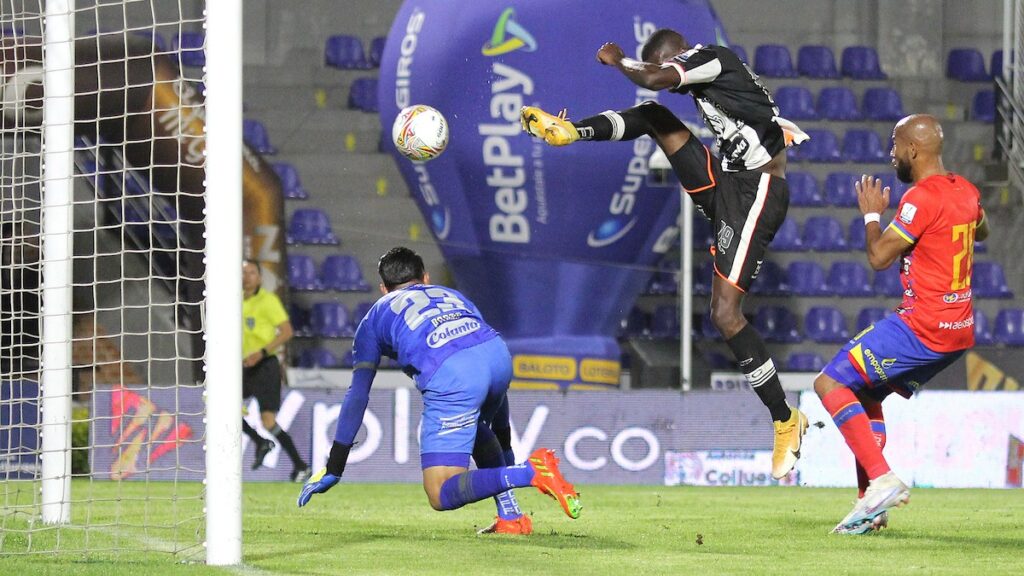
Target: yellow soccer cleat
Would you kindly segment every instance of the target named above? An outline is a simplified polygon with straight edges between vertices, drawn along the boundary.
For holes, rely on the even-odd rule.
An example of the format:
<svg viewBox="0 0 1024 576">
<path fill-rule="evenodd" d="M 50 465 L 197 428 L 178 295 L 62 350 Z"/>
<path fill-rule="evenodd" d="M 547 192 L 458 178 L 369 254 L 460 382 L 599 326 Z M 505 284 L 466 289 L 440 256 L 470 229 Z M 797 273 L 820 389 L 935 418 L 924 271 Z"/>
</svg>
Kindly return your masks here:
<svg viewBox="0 0 1024 576">
<path fill-rule="evenodd" d="M 800 456 L 800 452 L 802 444 L 802 438 L 808 426 L 808 420 L 802 412 L 795 408 L 791 408 L 791 415 L 789 419 L 783 422 L 774 422 L 775 433 L 774 440 L 772 476 L 776 479 L 782 479 L 792 470 Z"/>
<path fill-rule="evenodd" d="M 573 124 L 566 119 L 566 112 L 565 108 L 556 116 L 550 114 L 537 107 L 525 106 L 521 110 L 521 123 L 524 130 L 533 136 L 544 139 L 547 144 L 554 146 L 566 146 L 578 140 L 580 136 Z"/>
</svg>

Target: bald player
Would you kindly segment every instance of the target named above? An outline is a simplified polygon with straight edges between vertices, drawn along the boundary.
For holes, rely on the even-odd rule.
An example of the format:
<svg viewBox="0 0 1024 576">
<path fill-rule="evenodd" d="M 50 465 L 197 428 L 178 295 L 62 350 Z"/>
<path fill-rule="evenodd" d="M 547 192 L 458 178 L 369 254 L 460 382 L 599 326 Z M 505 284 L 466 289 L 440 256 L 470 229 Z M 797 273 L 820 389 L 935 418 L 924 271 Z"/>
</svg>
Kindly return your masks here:
<svg viewBox="0 0 1024 576">
<path fill-rule="evenodd" d="M 879 222 L 889 203 L 890 189 L 866 174 L 855 186 L 866 229 L 866 254 L 873 269 L 882 271 L 899 261 L 904 297 L 894 313 L 866 328 L 838 352 L 815 381 L 815 390 L 855 455 L 860 497 L 852 511 L 832 530 L 836 533 L 863 534 L 888 525 L 888 509 L 909 502 L 909 489 L 890 469 L 882 453 L 886 437 L 882 401 L 893 392 L 907 398 L 974 345 L 971 275 L 974 243 L 988 237 L 989 229 L 976 187 L 959 175 L 946 171 L 942 159 L 943 134 L 939 122 L 931 115 L 912 115 L 898 121 L 893 133 L 892 163 L 900 180 L 913 185 L 903 197 L 890 224 L 883 231 Z"/>
</svg>

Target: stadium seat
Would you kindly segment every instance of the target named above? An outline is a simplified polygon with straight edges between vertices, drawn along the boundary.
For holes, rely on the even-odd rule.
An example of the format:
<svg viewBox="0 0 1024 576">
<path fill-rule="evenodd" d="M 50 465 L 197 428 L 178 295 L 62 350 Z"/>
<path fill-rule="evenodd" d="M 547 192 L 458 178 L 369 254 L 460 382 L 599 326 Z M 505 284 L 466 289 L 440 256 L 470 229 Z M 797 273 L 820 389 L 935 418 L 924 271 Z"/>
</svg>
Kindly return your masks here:
<svg viewBox="0 0 1024 576">
<path fill-rule="evenodd" d="M 311 324 L 315 334 L 323 338 L 344 338 L 353 336 L 353 329 L 350 323 L 349 311 L 344 305 L 338 302 L 320 302 L 313 304 L 311 312 Z"/>
<path fill-rule="evenodd" d="M 823 307 L 813 307 L 809 310 L 805 319 L 805 333 L 811 340 L 821 343 L 844 343 L 850 338 L 845 319 L 838 309 L 831 307 L 825 306 Z"/>
<path fill-rule="evenodd" d="M 827 283 L 825 273 L 821 266 L 817 262 L 809 261 L 796 261 L 789 264 L 787 274 L 793 294 L 801 296 L 828 296 L 833 293 Z"/>
<path fill-rule="evenodd" d="M 364 301 L 355 306 L 352 311 L 352 317 L 353 325 L 357 326 L 368 313 L 375 302 L 368 301 Z"/>
<path fill-rule="evenodd" d="M 881 121 L 894 121 L 905 117 L 901 96 L 897 91 L 891 88 L 870 88 L 864 92 L 862 108 L 866 120 Z"/>
<path fill-rule="evenodd" d="M 992 78 L 1001 77 L 1003 73 L 1004 57 L 1004 53 L 1002 49 L 998 49 L 993 52 L 990 62 L 990 71 Z"/>
<path fill-rule="evenodd" d="M 357 259 L 353 256 L 344 254 L 329 255 L 325 260 L 321 269 L 321 278 L 325 288 L 343 292 L 365 292 L 370 290 L 369 284 L 365 281 Z"/>
<path fill-rule="evenodd" d="M 841 55 L 841 75 L 854 79 L 871 80 L 878 80 L 887 78 L 880 68 L 878 54 L 874 48 L 866 46 L 851 46 L 844 49 Z"/>
<path fill-rule="evenodd" d="M 1013 298 L 1013 292 L 1009 289 L 1002 266 L 993 262 L 975 262 L 973 266 L 971 285 L 973 296 L 979 298 L 991 298 L 1006 299 Z"/>
<path fill-rule="evenodd" d="M 783 252 L 799 252 L 807 249 L 803 244 L 797 222 L 791 218 L 786 218 L 776 234 L 771 244 L 771 249 Z"/>
<path fill-rule="evenodd" d="M 341 362 L 330 350 L 323 348 L 317 347 L 315 348 L 308 348 L 302 351 L 300 355 L 298 364 L 300 368 L 308 369 L 323 368 L 337 368 L 341 367 Z"/>
<path fill-rule="evenodd" d="M 277 149 L 271 144 L 269 134 L 266 128 L 260 121 L 253 119 L 245 119 L 243 122 L 243 138 L 245 143 L 251 148 L 260 154 L 273 155 L 277 153 Z"/>
<path fill-rule="evenodd" d="M 842 225 L 834 218 L 826 216 L 815 216 L 807 219 L 804 225 L 802 240 L 804 246 L 808 249 L 821 252 L 842 252 L 848 250 Z"/>
<path fill-rule="evenodd" d="M 317 273 L 316 266 L 313 260 L 310 256 L 302 254 L 289 254 L 287 257 L 287 271 L 288 285 L 291 290 L 300 291 L 316 291 L 323 290 L 324 286 Z"/>
<path fill-rule="evenodd" d="M 167 41 L 162 34 L 150 29 L 148 30 L 139 30 L 132 33 L 136 36 L 148 39 L 152 44 L 155 52 L 160 53 L 168 53 L 168 46 Z"/>
<path fill-rule="evenodd" d="M 351 84 L 348 103 L 348 107 L 366 112 L 375 113 L 378 111 L 378 101 L 377 96 L 378 82 L 376 78 L 358 78 Z"/>
<path fill-rule="evenodd" d="M 991 76 L 985 71 L 985 60 L 980 51 L 974 48 L 957 48 L 950 51 L 947 61 L 946 74 L 948 78 L 965 82 L 987 82 L 991 80 Z"/>
<path fill-rule="evenodd" d="M 336 245 L 340 242 L 331 229 L 330 221 L 327 215 L 319 209 L 311 208 L 297 210 L 293 213 L 289 223 L 286 240 L 288 244 L 321 244 Z"/>
<path fill-rule="evenodd" d="M 312 337 L 314 333 L 311 325 L 310 310 L 293 303 L 288 308 L 289 319 L 296 337 Z"/>
<path fill-rule="evenodd" d="M 714 341 L 722 341 L 723 339 L 720 332 L 718 330 L 714 325 L 709 314 L 706 313 L 701 315 L 700 326 L 700 333 L 705 340 Z"/>
<path fill-rule="evenodd" d="M 892 311 L 881 307 L 868 307 L 860 310 L 856 319 L 856 329 L 858 333 L 892 313 Z"/>
<path fill-rule="evenodd" d="M 904 291 L 900 277 L 900 272 L 898 264 L 894 264 L 888 268 L 880 271 L 876 271 L 873 279 L 872 286 L 873 290 L 876 295 L 890 297 L 902 297 Z"/>
<path fill-rule="evenodd" d="M 797 68 L 800 75 L 812 78 L 818 78 L 827 79 L 838 78 L 839 74 L 836 68 L 835 59 L 832 50 L 826 46 L 816 45 L 808 45 L 799 48 L 797 58 Z"/>
<path fill-rule="evenodd" d="M 890 158 L 883 149 L 881 140 L 875 130 L 857 129 L 852 129 L 847 131 L 843 141 L 843 158 L 848 161 L 860 163 L 868 163 L 885 162 Z"/>
<path fill-rule="evenodd" d="M 891 171 L 875 173 L 873 177 L 881 180 L 883 191 L 885 187 L 890 187 L 890 208 L 896 208 L 906 191 L 910 185 L 899 181 L 894 171 L 890 170 Z M 884 222 L 882 224 L 888 224 Z"/>
<path fill-rule="evenodd" d="M 851 121 L 860 120 L 862 116 L 857 106 L 857 101 L 855 96 L 849 88 L 839 86 L 823 87 L 819 93 L 817 109 L 822 118 L 829 120 L 844 121 Z"/>
<path fill-rule="evenodd" d="M 785 45 L 769 44 L 758 46 L 755 51 L 755 60 L 754 65 L 756 74 L 768 77 L 776 77 L 789 78 L 796 77 L 797 73 L 794 69 L 789 49 Z"/>
<path fill-rule="evenodd" d="M 693 220 L 693 245 L 694 251 L 702 252 L 706 252 L 710 246 L 714 243 L 714 235 L 711 221 L 699 214 L 695 214 Z"/>
<path fill-rule="evenodd" d="M 650 336 L 650 319 L 649 315 L 639 308 L 633 308 L 621 322 L 619 333 L 622 338 L 646 338 Z"/>
<path fill-rule="evenodd" d="M 1024 309 L 1005 309 L 998 312 L 995 319 L 994 337 L 997 342 L 1010 346 L 1024 346 Z"/>
<path fill-rule="evenodd" d="M 693 280 L 693 294 L 701 296 L 710 295 L 712 282 L 715 275 L 713 260 L 708 260 L 695 268 Z"/>
<path fill-rule="evenodd" d="M 348 35 L 335 35 L 328 38 L 325 47 L 324 57 L 326 66 L 341 69 L 366 69 L 368 66 L 361 41 L 356 37 Z"/>
<path fill-rule="evenodd" d="M 868 297 L 874 295 L 869 279 L 868 269 L 858 262 L 834 262 L 830 268 L 827 282 L 836 295 L 844 297 Z"/>
<path fill-rule="evenodd" d="M 825 363 L 821 356 L 812 352 L 794 352 L 789 355 L 786 365 L 788 371 L 797 372 L 820 372 L 824 367 Z"/>
<path fill-rule="evenodd" d="M 797 343 L 803 340 L 798 330 L 798 321 L 794 314 L 788 309 L 783 307 L 766 306 L 758 308 L 754 318 L 754 326 L 766 341 L 781 343 Z"/>
<path fill-rule="evenodd" d="M 976 345 L 991 345 L 995 344 L 994 336 L 987 316 L 980 309 L 974 308 L 974 336 Z"/>
<path fill-rule="evenodd" d="M 810 172 L 787 172 L 786 180 L 789 186 L 790 196 L 790 205 L 794 206 L 817 207 L 826 205 L 819 191 L 817 179 Z"/>
<path fill-rule="evenodd" d="M 750 292 L 754 294 L 759 294 L 769 296 L 781 296 L 786 295 L 790 292 L 790 288 L 785 271 L 776 263 L 772 261 L 766 260 L 762 264 L 757 277 L 753 283 Z"/>
<path fill-rule="evenodd" d="M 982 122 L 989 123 L 993 123 L 995 119 L 996 109 L 996 103 L 995 92 L 992 90 L 982 90 L 975 94 L 972 101 L 972 119 Z"/>
<path fill-rule="evenodd" d="M 706 359 L 711 369 L 716 370 L 725 370 L 734 371 L 736 368 L 736 363 L 725 354 L 711 350 L 707 355 Z"/>
<path fill-rule="evenodd" d="M 845 172 L 836 172 L 830 174 L 826 177 L 824 186 L 825 198 L 829 205 L 840 207 L 854 207 L 858 206 L 858 202 L 855 184 L 861 178 L 853 173 Z"/>
<path fill-rule="evenodd" d="M 678 308 L 674 305 L 658 305 L 651 314 L 650 327 L 651 336 L 656 339 L 673 340 L 679 340 L 680 325 Z"/>
<path fill-rule="evenodd" d="M 667 295 L 676 294 L 678 290 L 678 280 L 679 262 L 678 258 L 669 258 L 662 261 L 653 274 L 648 285 L 647 293 L 657 295 Z"/>
<path fill-rule="evenodd" d="M 866 227 L 862 216 L 856 216 L 851 219 L 849 227 L 848 242 L 848 247 L 852 250 L 862 250 L 866 248 Z"/>
<path fill-rule="evenodd" d="M 985 242 L 975 242 L 974 253 L 977 254 L 982 254 L 987 253 L 987 246 Z"/>
<path fill-rule="evenodd" d="M 204 50 L 205 36 L 204 32 L 182 32 L 173 36 L 173 42 L 172 47 L 174 51 L 178 52 L 180 61 L 183 66 L 194 67 L 201 67 L 205 66 L 205 54 Z"/>
<path fill-rule="evenodd" d="M 814 106 L 814 100 L 811 93 L 807 88 L 800 86 L 783 86 L 774 91 L 774 99 L 780 111 L 780 115 L 791 120 L 817 120 L 819 116 Z"/>
<path fill-rule="evenodd" d="M 386 42 L 386 37 L 382 36 L 379 36 L 372 39 L 370 43 L 370 47 L 368 57 L 368 65 L 373 68 L 377 68 L 380 66 L 383 52 Z"/>
<path fill-rule="evenodd" d="M 839 151 L 838 141 L 834 133 L 828 130 L 816 129 L 805 130 L 810 139 L 798 146 L 790 148 L 795 160 L 820 163 L 835 162 L 841 162 L 842 158 Z"/>
<path fill-rule="evenodd" d="M 297 169 L 292 164 L 284 162 L 272 163 L 272 167 L 281 182 L 284 197 L 288 199 L 308 199 L 309 195 L 302 185 Z"/>
<path fill-rule="evenodd" d="M 740 61 L 749 64 L 747 53 L 745 49 L 742 45 L 730 45 L 727 47 L 736 54 Z"/>
</svg>

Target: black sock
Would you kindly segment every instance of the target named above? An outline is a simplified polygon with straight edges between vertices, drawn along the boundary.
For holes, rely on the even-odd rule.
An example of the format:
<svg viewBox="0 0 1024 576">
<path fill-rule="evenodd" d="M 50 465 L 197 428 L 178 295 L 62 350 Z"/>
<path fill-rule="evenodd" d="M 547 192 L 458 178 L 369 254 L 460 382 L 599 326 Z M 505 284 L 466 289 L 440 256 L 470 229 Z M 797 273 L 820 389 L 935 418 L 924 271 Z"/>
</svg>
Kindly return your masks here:
<svg viewBox="0 0 1024 576">
<path fill-rule="evenodd" d="M 632 108 L 616 112 L 610 110 L 573 123 L 579 134 L 581 140 L 594 140 L 598 141 L 617 140 L 632 140 L 645 135 L 654 135 L 653 123 L 661 121 L 679 123 L 672 113 L 663 107 L 653 102 L 646 102 Z"/>
<path fill-rule="evenodd" d="M 245 434 L 254 442 L 259 443 L 265 440 L 243 419 L 242 422 L 242 429 Z"/>
<path fill-rule="evenodd" d="M 308 466 L 299 454 L 289 434 L 285 431 L 277 424 L 269 431 L 278 441 L 282 447 L 288 454 L 295 468 L 304 468 Z"/>
<path fill-rule="evenodd" d="M 726 342 L 736 358 L 739 368 L 744 374 L 748 382 L 770 412 L 774 421 L 785 421 L 791 417 L 791 409 L 787 402 L 773 362 L 761 337 L 751 325 L 747 324 L 742 330 Z"/>
</svg>

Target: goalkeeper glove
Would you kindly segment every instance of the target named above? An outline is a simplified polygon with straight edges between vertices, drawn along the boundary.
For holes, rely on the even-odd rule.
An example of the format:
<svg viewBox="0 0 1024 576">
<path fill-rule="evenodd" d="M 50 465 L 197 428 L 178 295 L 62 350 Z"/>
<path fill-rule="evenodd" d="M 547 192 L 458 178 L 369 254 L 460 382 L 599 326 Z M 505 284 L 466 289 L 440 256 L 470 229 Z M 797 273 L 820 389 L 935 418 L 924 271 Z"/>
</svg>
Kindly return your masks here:
<svg viewBox="0 0 1024 576">
<path fill-rule="evenodd" d="M 323 468 L 304 485 L 296 504 L 301 507 L 308 503 L 313 494 L 323 493 L 327 491 L 339 482 L 340 478 L 332 474 L 328 473 L 326 468 Z"/>
</svg>

